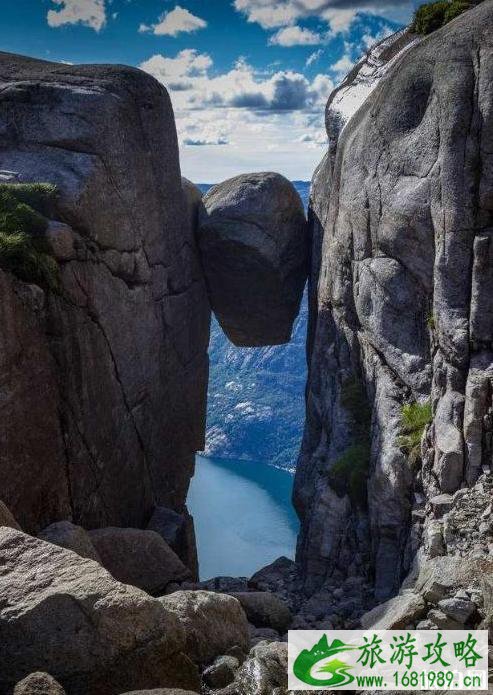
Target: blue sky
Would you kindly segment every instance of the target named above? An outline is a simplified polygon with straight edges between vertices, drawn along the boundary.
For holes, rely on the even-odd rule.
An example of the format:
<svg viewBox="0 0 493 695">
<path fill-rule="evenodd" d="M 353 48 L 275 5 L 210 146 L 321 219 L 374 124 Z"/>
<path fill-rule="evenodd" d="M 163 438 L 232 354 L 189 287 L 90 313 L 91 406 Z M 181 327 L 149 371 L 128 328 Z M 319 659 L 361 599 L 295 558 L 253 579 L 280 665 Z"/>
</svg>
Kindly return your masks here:
<svg viewBox="0 0 493 695">
<path fill-rule="evenodd" d="M 417 0 L 211 0 L 3 0 L 0 33 L 0 50 L 25 54 L 49 60 L 76 63 L 104 62 L 129 64 L 147 70 L 168 87 L 174 107 L 180 143 L 183 174 L 195 181 L 218 181 L 241 172 L 266 169 L 279 171 L 291 178 L 308 179 L 324 152 L 325 140 L 323 121 L 324 105 L 332 89 L 371 43 L 408 23 Z"/>
</svg>

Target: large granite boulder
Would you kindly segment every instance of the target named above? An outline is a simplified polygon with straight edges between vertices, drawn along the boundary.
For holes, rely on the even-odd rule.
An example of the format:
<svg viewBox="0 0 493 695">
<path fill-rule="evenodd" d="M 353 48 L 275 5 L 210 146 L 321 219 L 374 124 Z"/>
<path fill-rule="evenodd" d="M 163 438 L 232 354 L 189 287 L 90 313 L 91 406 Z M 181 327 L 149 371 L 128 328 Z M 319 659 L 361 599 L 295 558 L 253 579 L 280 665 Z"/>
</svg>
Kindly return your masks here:
<svg viewBox="0 0 493 695">
<path fill-rule="evenodd" d="M 305 434 L 295 485 L 295 502 L 302 520 L 298 554 L 308 592 L 348 576 L 375 577 L 376 600 L 385 601 L 397 592 L 421 541 L 420 504 L 443 493 L 452 494 L 464 484 L 472 485 L 491 460 L 490 445 L 491 428 L 492 326 L 491 259 L 493 219 L 493 33 L 493 1 L 487 0 L 425 39 L 400 34 L 387 40 L 385 55 L 371 93 L 355 114 L 340 124 L 330 97 L 327 122 L 331 148 L 314 177 L 310 218 L 314 240 L 309 351 L 310 367 Z M 420 416 L 413 453 L 401 443 L 405 428 L 404 403 Z M 366 80 L 365 66 L 361 64 L 350 79 Z M 349 80 L 339 95 L 350 94 Z"/>
<path fill-rule="evenodd" d="M 186 637 L 186 652 L 194 662 L 205 665 L 210 663 L 218 656 L 226 654 L 232 647 L 238 647 L 245 652 L 248 652 L 249 638 L 249 629 L 247 619 L 239 601 L 229 595 L 200 591 L 179 591 L 159 599 L 167 611 L 175 615 L 185 631 Z"/>
<path fill-rule="evenodd" d="M 294 321 L 298 313 L 307 274 L 308 244 L 303 204 L 293 185 L 281 175 L 273 173 L 243 174 L 215 186 L 204 196 L 199 216 L 199 244 L 212 307 L 218 320 L 229 339 L 237 346 L 250 347 L 281 344 L 289 341 Z"/>
<path fill-rule="evenodd" d="M 55 521 L 68 518 L 88 529 L 110 525 L 144 527 L 156 503 L 182 510 L 193 469 L 195 451 L 203 448 L 207 373 L 207 352 L 210 312 L 181 178 L 174 116 L 167 91 L 154 78 L 138 70 L 119 66 L 71 66 L 0 53 L 0 165 L 17 183 L 46 182 L 56 185 L 59 194 L 50 213 L 49 239 L 60 268 L 62 293 L 21 290 L 12 276 L 0 272 L 1 297 L 0 377 L 3 387 L 0 457 L 3 498 L 25 531 L 36 532 Z"/>
<path fill-rule="evenodd" d="M 231 593 L 240 603 L 246 615 L 249 622 L 256 627 L 261 628 L 271 628 L 283 635 L 288 629 L 292 621 L 292 616 L 288 606 L 274 594 L 269 592 L 253 591 L 247 592 L 237 592 Z"/>
<path fill-rule="evenodd" d="M 66 695 L 65 691 L 55 679 L 47 673 L 37 672 L 31 674 L 15 685 L 13 695 Z"/>
<path fill-rule="evenodd" d="M 95 562 L 81 557 L 75 553 L 12 529 L 0 528 L 0 642 L 2 646 L 2 667 L 0 671 L 0 692 L 6 692 L 28 674 L 39 671 L 51 674 L 71 695 L 114 695 L 130 689 L 174 686 L 198 690 L 198 676 L 195 667 L 183 654 L 185 646 L 185 633 L 178 619 L 159 602 L 138 589 L 121 584 Z"/>
<path fill-rule="evenodd" d="M 106 528 L 91 531 L 89 535 L 102 564 L 116 580 L 141 588 L 152 595 L 163 594 L 169 584 L 186 580 L 191 578 L 191 574 L 178 557 L 158 533 L 153 531 L 136 529 Z"/>
<path fill-rule="evenodd" d="M 403 629 L 419 620 L 424 614 L 426 609 L 426 605 L 424 600 L 420 594 L 408 591 L 397 596 L 378 606 L 366 613 L 361 618 L 361 624 L 364 629 L 385 630 L 396 630 Z"/>
<path fill-rule="evenodd" d="M 82 557 L 93 560 L 101 564 L 101 559 L 92 542 L 88 532 L 83 528 L 68 521 L 62 521 L 53 523 L 38 534 L 40 539 L 54 544 L 77 553 Z"/>
<path fill-rule="evenodd" d="M 152 516 L 147 526 L 148 530 L 154 531 L 160 535 L 178 556 L 190 571 L 192 576 L 192 581 L 198 581 L 199 572 L 196 540 L 193 519 L 186 508 L 181 514 L 169 508 L 158 506 L 154 511 Z"/>
</svg>

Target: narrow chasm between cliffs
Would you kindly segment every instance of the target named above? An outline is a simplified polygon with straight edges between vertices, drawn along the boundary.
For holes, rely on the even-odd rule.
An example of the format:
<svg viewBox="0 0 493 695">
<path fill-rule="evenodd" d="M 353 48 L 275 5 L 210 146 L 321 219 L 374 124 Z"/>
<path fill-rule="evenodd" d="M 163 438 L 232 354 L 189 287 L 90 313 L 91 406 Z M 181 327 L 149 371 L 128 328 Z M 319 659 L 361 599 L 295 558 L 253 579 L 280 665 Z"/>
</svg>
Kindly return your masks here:
<svg viewBox="0 0 493 695">
<path fill-rule="evenodd" d="M 122 66 L 61 64 L 0 52 L 0 695 L 136 695 L 154 690 L 163 695 L 287 695 L 287 630 L 372 629 L 483 630 L 493 631 L 493 0 L 420 9 L 413 25 L 377 42 L 332 93 L 326 108 L 327 151 L 309 186 L 272 172 L 242 174 L 218 184 L 198 186 L 182 178 L 174 114 L 166 89 L 147 73 Z"/>
</svg>

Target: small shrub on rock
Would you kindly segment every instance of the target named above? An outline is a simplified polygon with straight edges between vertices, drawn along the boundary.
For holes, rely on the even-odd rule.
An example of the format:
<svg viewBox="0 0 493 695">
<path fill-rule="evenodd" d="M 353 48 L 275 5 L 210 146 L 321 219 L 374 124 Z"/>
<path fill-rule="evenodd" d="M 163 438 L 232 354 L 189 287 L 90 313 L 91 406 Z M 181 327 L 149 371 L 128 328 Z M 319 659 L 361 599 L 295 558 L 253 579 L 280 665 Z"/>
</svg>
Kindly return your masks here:
<svg viewBox="0 0 493 695">
<path fill-rule="evenodd" d="M 411 28 L 415 32 L 420 34 L 427 35 L 439 29 L 474 6 L 480 4 L 481 0 L 439 0 L 434 2 L 423 4 L 416 10 Z"/>
<path fill-rule="evenodd" d="M 408 455 L 409 461 L 413 464 L 421 458 L 421 440 L 426 427 L 432 420 L 432 410 L 430 401 L 423 403 L 416 402 L 403 405 L 401 412 L 401 427 L 402 433 L 398 441 L 399 445 L 404 452 Z"/>
</svg>

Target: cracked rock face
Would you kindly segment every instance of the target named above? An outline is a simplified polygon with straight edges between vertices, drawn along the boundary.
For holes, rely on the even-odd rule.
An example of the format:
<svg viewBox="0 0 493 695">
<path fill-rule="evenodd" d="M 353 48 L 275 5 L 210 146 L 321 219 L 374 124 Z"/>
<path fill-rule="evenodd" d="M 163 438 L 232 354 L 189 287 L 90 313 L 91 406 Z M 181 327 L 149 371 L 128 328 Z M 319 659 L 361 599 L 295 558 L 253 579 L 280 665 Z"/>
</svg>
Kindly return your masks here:
<svg viewBox="0 0 493 695">
<path fill-rule="evenodd" d="M 310 217 L 314 241 L 311 276 L 310 361 L 307 422 L 295 487 L 296 504 L 303 523 L 297 551 L 309 592 L 349 576 L 374 576 L 376 600 L 384 600 L 397 592 L 420 540 L 418 528 L 410 539 L 411 513 L 425 517 L 425 501 L 442 494 L 453 495 L 463 485 L 472 485 L 491 464 L 492 398 L 491 317 L 491 249 L 493 225 L 493 41 L 490 29 L 493 21 L 493 2 L 488 0 L 429 37 L 392 58 L 392 65 L 367 100 L 341 131 L 331 134 L 331 149 L 314 176 Z M 416 468 L 400 446 L 402 404 L 431 402 L 434 420 L 424 438 L 421 461 Z M 357 442 L 363 447 L 366 493 L 356 501 L 331 485 L 331 471 Z M 358 407 L 350 397 L 358 383 L 372 411 L 363 434 Z"/>
<path fill-rule="evenodd" d="M 24 529 L 35 532 L 51 522 L 68 517 L 85 527 L 146 525 L 155 503 L 182 511 L 194 463 L 194 452 L 203 448 L 207 371 L 207 348 L 210 313 L 181 182 L 174 117 L 167 93 L 155 80 L 135 69 L 106 66 L 65 66 L 0 53 L 0 169 L 14 172 L 17 182 L 51 182 L 59 188 L 52 242 L 61 270 L 63 289 L 61 295 L 28 299 L 20 284 L 2 273 L 2 313 L 10 328 L 2 336 L 0 378 L 8 386 L 1 410 L 9 415 L 1 434 L 2 496 Z"/>
<path fill-rule="evenodd" d="M 292 184 L 278 173 L 244 174 L 216 185 L 204 196 L 199 215 L 199 245 L 213 310 L 224 332 L 235 345 L 242 347 L 255 347 L 281 344 L 289 342 L 294 321 L 298 313 L 306 280 L 308 251 L 306 225 L 302 201 Z"/>
</svg>

